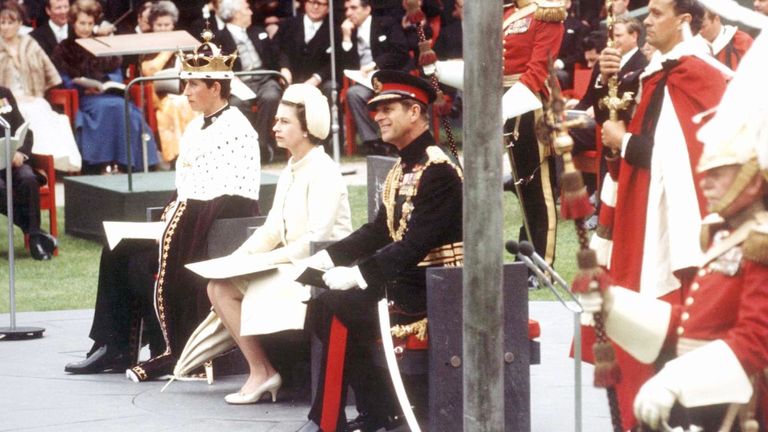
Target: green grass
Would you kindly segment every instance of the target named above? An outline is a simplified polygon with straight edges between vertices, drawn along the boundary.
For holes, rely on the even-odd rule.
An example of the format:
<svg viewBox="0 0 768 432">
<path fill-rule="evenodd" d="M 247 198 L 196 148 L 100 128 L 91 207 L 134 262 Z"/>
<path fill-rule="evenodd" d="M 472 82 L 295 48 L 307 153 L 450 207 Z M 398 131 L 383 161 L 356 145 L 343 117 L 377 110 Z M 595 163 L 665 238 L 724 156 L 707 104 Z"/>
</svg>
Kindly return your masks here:
<svg viewBox="0 0 768 432">
<path fill-rule="evenodd" d="M 98 274 L 99 259 L 101 247 L 99 243 L 74 237 L 64 234 L 64 208 L 58 208 L 60 254 L 51 261 L 35 261 L 24 248 L 22 233 L 17 227 L 14 231 L 15 245 L 16 305 L 17 311 L 42 311 L 92 308 L 94 304 Z M 561 221 L 558 228 L 557 245 L 557 268 L 566 280 L 572 280 L 576 270 L 575 253 L 578 247 L 572 222 Z M 0 314 L 9 312 L 7 249 L 7 218 L 0 216 L 0 271 Z M 504 193 L 505 226 L 503 240 L 516 239 L 519 225 L 519 207 L 514 196 L 509 193 Z M 367 220 L 366 187 L 353 185 L 350 189 L 350 201 L 352 209 L 353 225 L 356 229 Z M 548 290 L 540 289 L 530 293 L 530 300 L 550 300 L 554 298 Z M 512 261 L 513 257 L 505 252 L 505 261 Z M 43 220 L 47 222 L 47 214 L 43 213 Z"/>
</svg>

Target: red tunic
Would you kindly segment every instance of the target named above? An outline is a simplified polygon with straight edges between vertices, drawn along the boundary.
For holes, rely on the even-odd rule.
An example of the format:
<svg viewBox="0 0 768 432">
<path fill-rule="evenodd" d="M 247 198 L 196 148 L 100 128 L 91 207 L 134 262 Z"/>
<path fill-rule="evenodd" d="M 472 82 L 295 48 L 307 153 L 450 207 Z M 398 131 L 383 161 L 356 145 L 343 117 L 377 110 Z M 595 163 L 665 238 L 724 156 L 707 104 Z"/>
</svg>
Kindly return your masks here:
<svg viewBox="0 0 768 432">
<path fill-rule="evenodd" d="M 610 270 L 613 283 L 639 292 L 649 187 L 651 174 L 649 169 L 634 166 L 622 159 L 619 171 L 617 200 L 613 225 L 613 247 Z M 689 156 L 688 167 L 694 174 L 694 183 L 699 200 L 701 215 L 705 212 L 705 203 L 699 190 L 695 167 L 701 153 L 702 145 L 695 136 L 700 126 L 693 124 L 692 119 L 694 115 L 717 105 L 725 89 L 725 80 L 720 73 L 700 59 L 684 55 L 669 73 L 666 86 L 685 137 Z M 617 358 L 622 370 L 623 379 L 616 388 L 622 415 L 622 422 L 625 429 L 633 428 L 636 422 L 632 408 L 634 398 L 641 385 L 655 373 L 653 367 L 639 362 L 616 346 Z M 651 135 L 656 131 L 640 131 L 653 93 L 662 76 L 661 70 L 642 79 L 642 96 L 628 129 L 629 133 Z M 662 298 L 673 304 L 679 304 L 681 293 L 677 289 Z M 662 142 L 655 142 L 656 147 L 665 144 Z"/>
<path fill-rule="evenodd" d="M 504 28 L 503 49 L 503 63 L 504 75 L 510 75 L 521 74 L 520 81 L 533 92 L 548 96 L 545 85 L 548 72 L 548 57 L 551 56 L 553 60 L 557 58 L 564 31 L 562 22 L 546 22 L 535 18 L 535 13 L 531 13 L 510 23 Z M 504 17 L 505 21 L 519 9 L 511 7 L 505 10 Z"/>
<path fill-rule="evenodd" d="M 763 428 L 767 425 L 768 404 L 766 380 L 762 371 L 768 367 L 768 289 L 768 266 L 746 259 L 741 259 L 737 272 L 731 275 L 720 270 L 728 265 L 728 258 L 712 261 L 699 271 L 691 286 L 684 303 L 673 307 L 668 340 L 665 342 L 665 346 L 676 348 L 680 337 L 702 341 L 722 340 L 730 347 L 748 376 L 758 374 L 760 385 L 762 420 Z"/>
</svg>

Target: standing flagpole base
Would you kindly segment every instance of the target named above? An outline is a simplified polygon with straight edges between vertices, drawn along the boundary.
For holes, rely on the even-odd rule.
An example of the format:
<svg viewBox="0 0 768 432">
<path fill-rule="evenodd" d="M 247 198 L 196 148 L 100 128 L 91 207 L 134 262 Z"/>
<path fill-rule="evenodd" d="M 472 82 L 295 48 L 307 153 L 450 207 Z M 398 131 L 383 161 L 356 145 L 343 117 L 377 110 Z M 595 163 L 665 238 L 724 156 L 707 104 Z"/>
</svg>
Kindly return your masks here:
<svg viewBox="0 0 768 432">
<path fill-rule="evenodd" d="M 12 328 L 8 327 L 0 327 L 0 340 L 23 340 L 41 338 L 45 329 L 40 327 L 16 327 Z"/>
</svg>

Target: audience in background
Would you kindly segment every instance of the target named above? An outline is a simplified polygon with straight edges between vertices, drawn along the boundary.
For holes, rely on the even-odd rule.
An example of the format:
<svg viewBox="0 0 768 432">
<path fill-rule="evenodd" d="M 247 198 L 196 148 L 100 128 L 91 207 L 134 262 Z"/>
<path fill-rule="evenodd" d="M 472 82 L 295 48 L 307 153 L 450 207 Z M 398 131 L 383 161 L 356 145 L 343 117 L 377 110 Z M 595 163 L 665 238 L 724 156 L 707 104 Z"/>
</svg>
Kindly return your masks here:
<svg viewBox="0 0 768 432">
<path fill-rule="evenodd" d="M 47 0 L 45 10 L 48 17 L 47 22 L 38 22 L 38 26 L 29 34 L 34 38 L 49 57 L 51 56 L 55 47 L 65 39 L 71 36 L 71 29 L 68 23 L 68 15 L 70 7 L 69 0 Z"/>
<path fill-rule="evenodd" d="M 122 58 L 113 56 L 96 57 L 75 41 L 76 38 L 88 38 L 92 36 L 94 23 L 101 17 L 102 11 L 100 4 L 94 0 L 77 0 L 72 4 L 69 15 L 70 23 L 74 29 L 74 35 L 60 43 L 54 50 L 52 59 L 62 78 L 64 87 L 76 89 L 80 95 L 79 100 L 79 108 L 75 122 L 75 135 L 82 156 L 84 173 L 110 173 L 127 166 L 125 105 L 123 96 L 104 92 L 92 86 L 88 87 L 73 81 L 78 78 L 87 78 L 103 83 L 110 81 L 123 82 L 123 77 L 120 67 Z M 130 137 L 131 159 L 134 171 L 143 169 L 142 155 L 146 144 L 146 155 L 149 166 L 157 164 L 158 159 L 155 141 L 140 111 L 134 105 L 129 104 Z"/>
<path fill-rule="evenodd" d="M 0 10 L 0 85 L 9 88 L 18 102 L 19 109 L 26 120 L 30 122 L 30 128 L 35 134 L 33 152 L 37 154 L 53 155 L 56 170 L 68 172 L 81 170 L 81 159 L 68 118 L 55 112 L 43 96 L 48 89 L 61 84 L 62 80 L 52 62 L 32 37 L 17 33 L 23 18 L 22 8 L 13 0 L 9 0 L 2 3 Z"/>
</svg>

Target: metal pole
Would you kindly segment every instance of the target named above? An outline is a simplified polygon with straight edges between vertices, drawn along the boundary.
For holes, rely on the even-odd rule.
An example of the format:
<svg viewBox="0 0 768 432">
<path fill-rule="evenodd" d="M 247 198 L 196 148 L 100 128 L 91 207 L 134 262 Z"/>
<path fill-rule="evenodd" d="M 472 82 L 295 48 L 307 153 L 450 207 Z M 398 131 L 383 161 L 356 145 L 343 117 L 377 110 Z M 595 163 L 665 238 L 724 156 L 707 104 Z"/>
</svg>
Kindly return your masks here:
<svg viewBox="0 0 768 432">
<path fill-rule="evenodd" d="M 337 95 L 337 82 L 335 36 L 334 29 L 335 25 L 334 16 L 334 0 L 329 0 L 329 11 L 328 20 L 329 24 L 330 50 L 331 57 L 330 61 L 331 71 L 331 130 L 332 136 L 333 156 L 335 163 L 340 164 L 340 148 L 338 132 L 339 132 Z"/>
<path fill-rule="evenodd" d="M 12 160 L 13 152 L 11 151 L 10 134 L 10 124 L 4 119 L 0 118 L 0 124 L 4 129 L 5 133 L 4 137 L 4 141 L 6 156 L 6 195 L 8 228 L 8 250 L 9 272 L 9 286 L 10 328 L 13 332 L 16 328 L 16 320 L 15 316 L 16 312 L 15 297 L 15 262 L 14 239 L 13 237 L 14 229 L 13 221 L 14 217 L 13 213 L 12 180 Z"/>
<path fill-rule="evenodd" d="M 10 134 L 11 126 L 4 118 L 0 117 L 0 127 L 4 127 L 5 133 L 4 140 L 6 156 L 6 193 L 8 228 L 8 250 L 9 272 L 9 297 L 10 327 L 6 327 L 0 328 L 0 340 L 15 340 L 41 337 L 45 329 L 37 327 L 16 327 L 15 281 L 15 256 L 13 232 L 14 232 L 13 221 L 12 165 L 12 156 L 16 152 L 11 150 L 11 145 Z"/>
<path fill-rule="evenodd" d="M 485 0 L 466 3 L 463 29 L 465 106 L 473 108 L 463 111 L 464 175 L 463 221 L 465 256 L 463 278 L 463 431 L 504 431 L 503 309 L 503 253 L 502 162 L 503 157 L 501 104 L 502 88 L 502 0 Z"/>
</svg>

